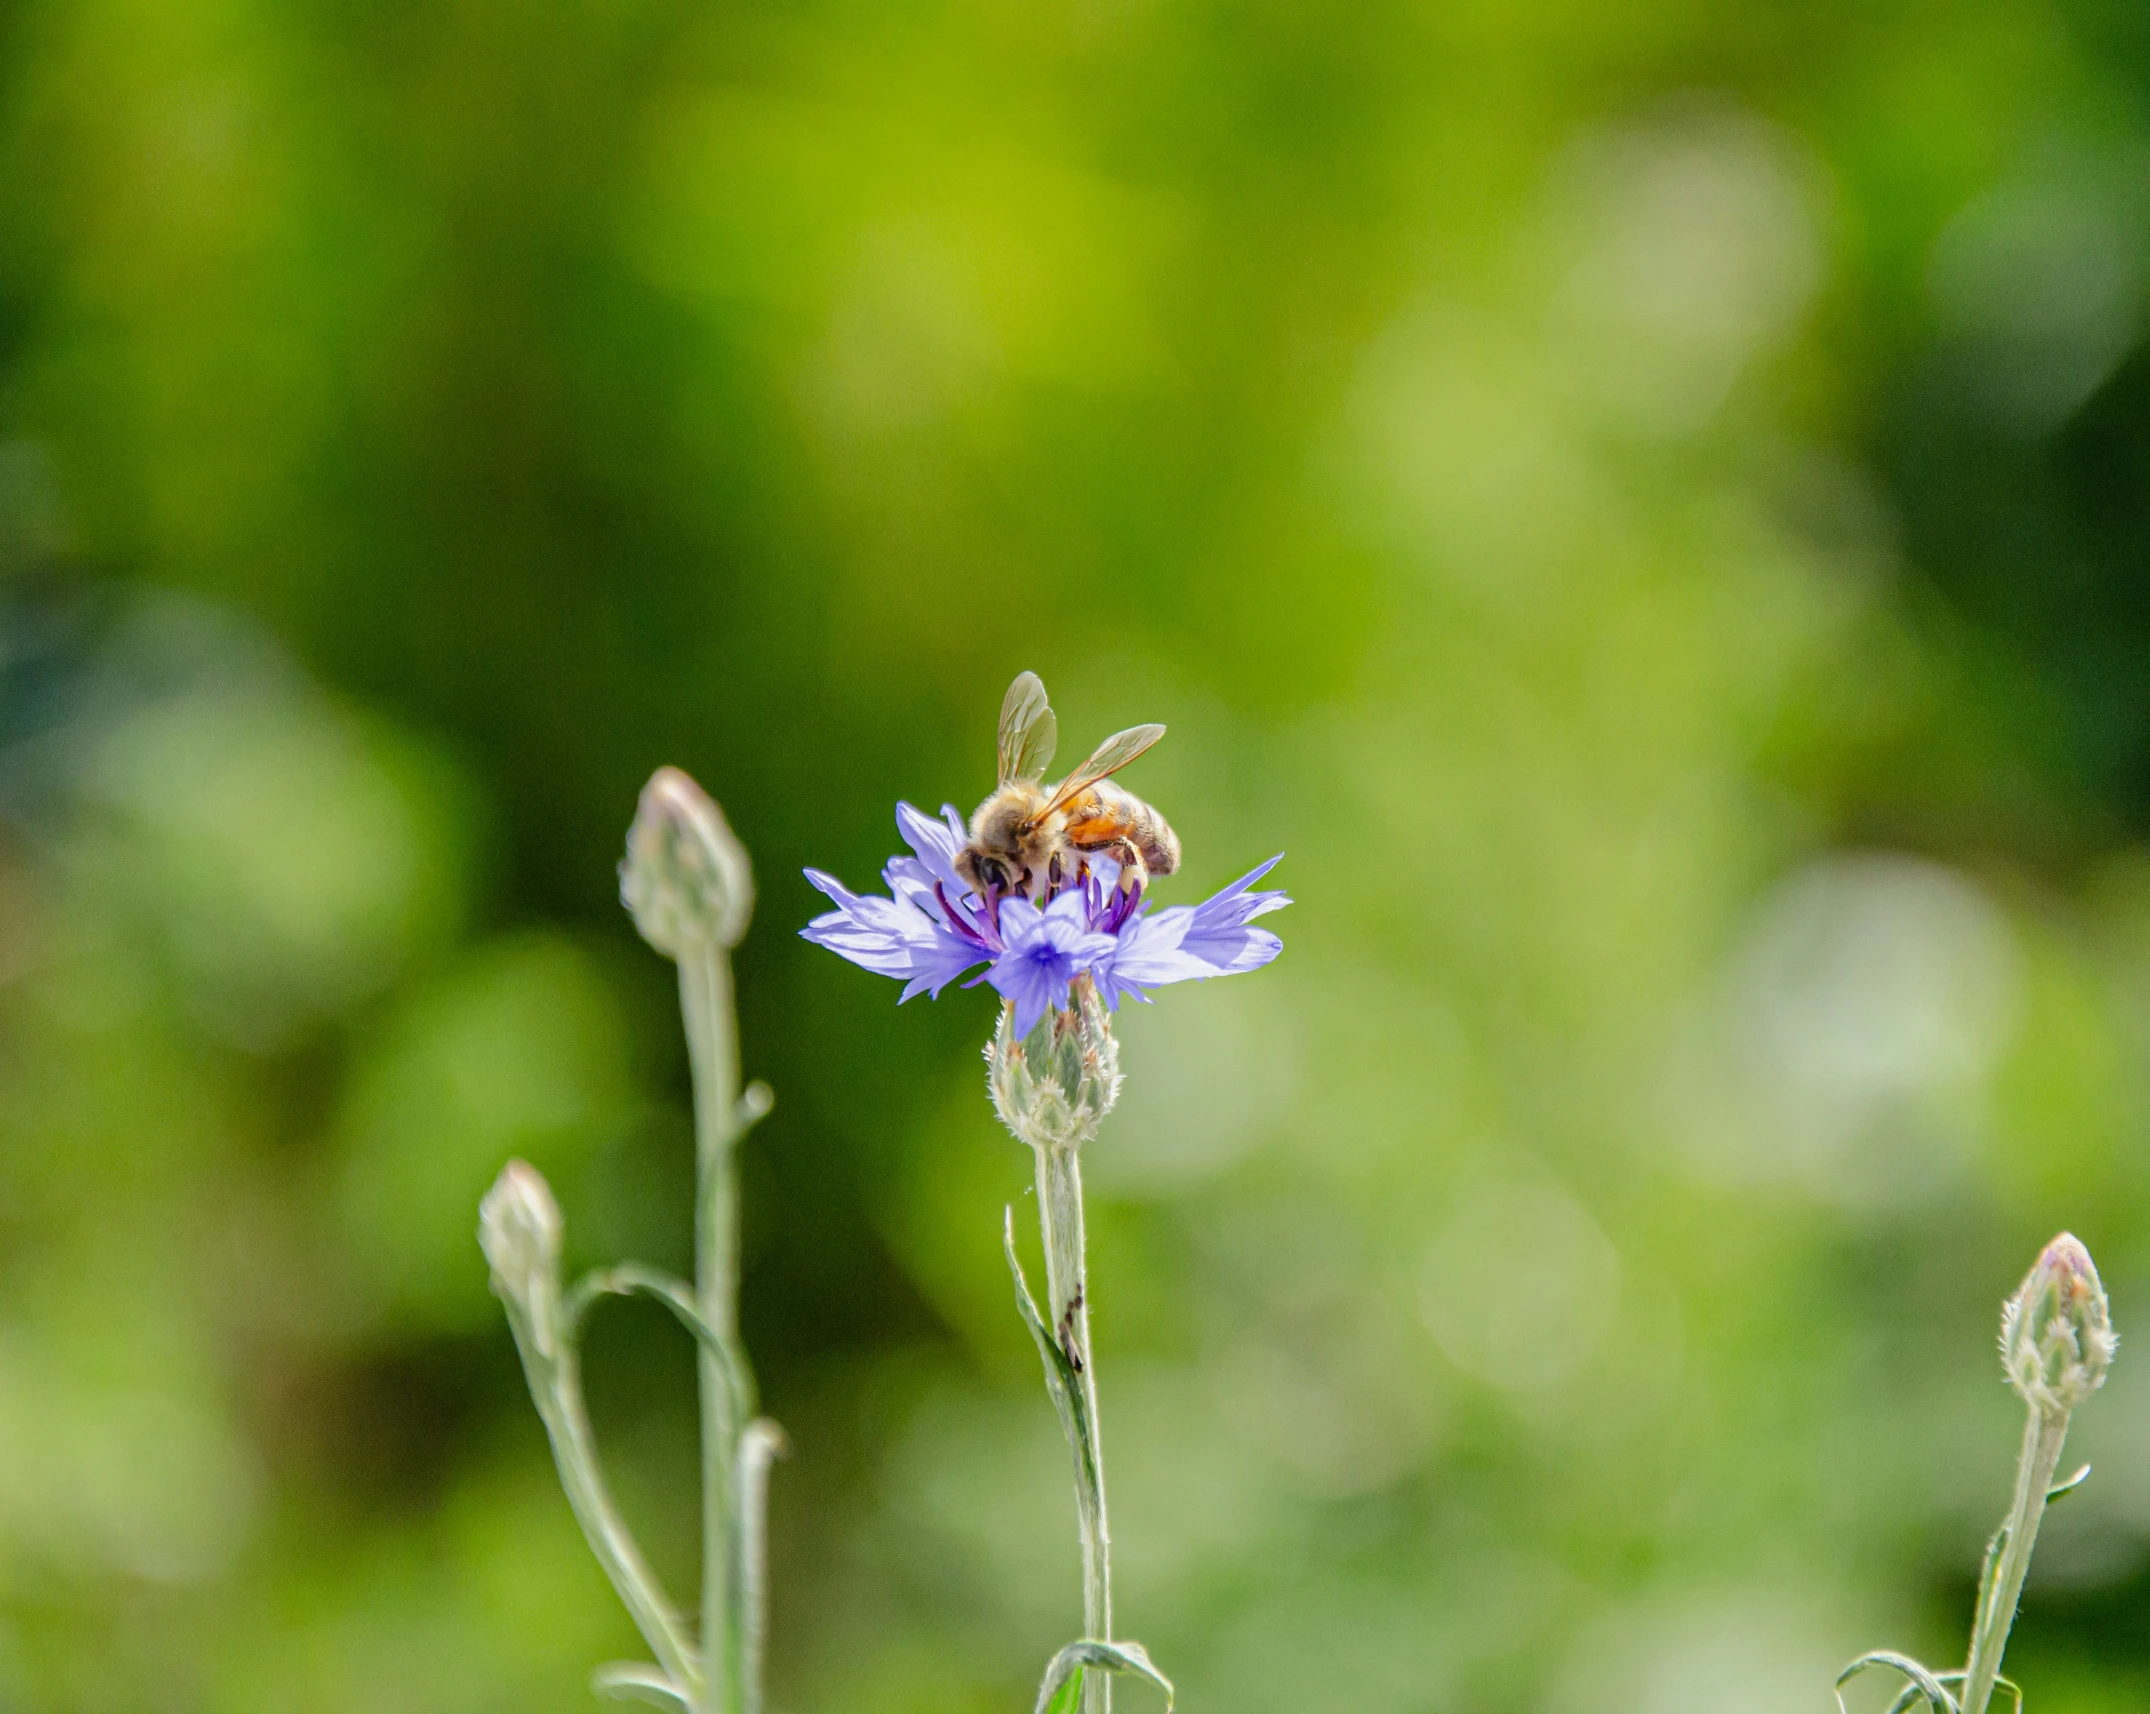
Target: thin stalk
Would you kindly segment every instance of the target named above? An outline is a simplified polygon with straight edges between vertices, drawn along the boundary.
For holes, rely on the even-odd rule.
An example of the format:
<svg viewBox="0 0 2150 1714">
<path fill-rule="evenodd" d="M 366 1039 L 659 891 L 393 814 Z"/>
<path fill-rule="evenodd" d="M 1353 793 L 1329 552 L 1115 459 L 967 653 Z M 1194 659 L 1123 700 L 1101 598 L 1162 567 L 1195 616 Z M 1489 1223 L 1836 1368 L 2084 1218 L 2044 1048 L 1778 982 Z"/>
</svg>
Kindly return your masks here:
<svg viewBox="0 0 2150 1714">
<path fill-rule="evenodd" d="M 1041 1230 L 1046 1259 L 1048 1307 L 1052 1335 L 1079 1374 L 1088 1426 L 1087 1448 L 1079 1438 L 1072 1443 L 1082 1554 L 1085 1634 L 1089 1639 L 1111 1641 L 1110 1551 L 1095 1370 L 1090 1346 L 1082 1194 L 1077 1150 L 1073 1147 L 1047 1146 L 1035 1149 Z M 1110 1675 L 1100 1669 L 1084 1672 L 1084 1714 L 1110 1714 Z"/>
<path fill-rule="evenodd" d="M 699 1348 L 703 1465 L 704 1546 L 702 1636 L 705 1670 L 701 1714 L 741 1714 L 759 1699 L 748 1691 L 748 1629 L 738 1463 L 740 1438 L 753 1413 L 751 1380 L 737 1330 L 738 1228 L 736 1145 L 742 1130 L 737 1043 L 728 952 L 722 945 L 707 943 L 684 950 L 679 959 L 681 1002 L 693 1076 L 697 1147 L 696 1303 L 713 1339 Z"/>
<path fill-rule="evenodd" d="M 676 1615 L 614 1505 L 602 1475 L 580 1387 L 579 1354 L 571 1336 L 560 1341 L 550 1356 L 537 1351 L 534 1333 L 522 1343 L 533 1396 L 552 1445 L 565 1494 L 593 1552 L 669 1678 L 691 1694 L 700 1694 L 703 1679 L 700 1665 Z"/>
<path fill-rule="evenodd" d="M 781 1429 L 767 1418 L 758 1418 L 749 1425 L 742 1439 L 739 1458 L 741 1537 L 741 1603 L 744 1616 L 742 1677 L 748 1699 L 741 1714 L 761 1714 L 767 1623 L 767 1576 L 766 1499 L 770 1461 L 784 1453 L 785 1441 Z"/>
<path fill-rule="evenodd" d="M 1975 1617 L 1962 1697 L 1962 1714 L 1985 1714 L 1998 1675 L 2067 1430 L 2068 1413 L 2046 1414 L 2034 1406 L 2028 1412 L 2012 1503 L 1992 1569 L 1990 1588 L 1982 1588 L 1980 1606 Z"/>
</svg>

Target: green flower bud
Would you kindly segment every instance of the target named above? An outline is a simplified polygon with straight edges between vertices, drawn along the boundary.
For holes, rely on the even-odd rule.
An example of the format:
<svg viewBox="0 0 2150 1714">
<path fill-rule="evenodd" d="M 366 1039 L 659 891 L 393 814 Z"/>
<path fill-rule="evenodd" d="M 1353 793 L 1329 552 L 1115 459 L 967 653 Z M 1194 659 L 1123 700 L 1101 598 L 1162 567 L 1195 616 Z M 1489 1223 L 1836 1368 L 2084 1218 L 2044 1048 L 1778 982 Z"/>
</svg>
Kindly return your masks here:
<svg viewBox="0 0 2150 1714">
<path fill-rule="evenodd" d="M 1021 1042 L 1014 1037 L 1012 1004 L 1003 1006 L 994 1041 L 986 1049 L 989 1091 L 998 1115 L 1018 1139 L 1036 1148 L 1074 1148 L 1094 1135 L 1116 1100 L 1121 1082 L 1110 1016 L 1086 976 L 1073 983 L 1071 1008 L 1050 1010 Z"/>
<path fill-rule="evenodd" d="M 697 945 L 734 946 L 743 936 L 754 904 L 750 861 L 715 802 L 682 770 L 663 766 L 643 789 L 620 871 L 622 900 L 646 941 L 675 960 Z"/>
<path fill-rule="evenodd" d="M 491 1271 L 493 1288 L 513 1313 L 527 1319 L 542 1351 L 551 1352 L 553 1312 L 559 1301 L 563 1221 L 544 1177 L 524 1161 L 510 1160 L 481 1202 L 478 1237 Z"/>
<path fill-rule="evenodd" d="M 2110 1325 L 2108 1300 L 2089 1252 L 2074 1236 L 2063 1232 L 2048 1244 L 2014 1297 L 2004 1307 L 2001 1335 L 2002 1358 L 2010 1383 L 2030 1406 L 2047 1416 L 2064 1416 L 2103 1384 L 2118 1344 Z"/>
</svg>

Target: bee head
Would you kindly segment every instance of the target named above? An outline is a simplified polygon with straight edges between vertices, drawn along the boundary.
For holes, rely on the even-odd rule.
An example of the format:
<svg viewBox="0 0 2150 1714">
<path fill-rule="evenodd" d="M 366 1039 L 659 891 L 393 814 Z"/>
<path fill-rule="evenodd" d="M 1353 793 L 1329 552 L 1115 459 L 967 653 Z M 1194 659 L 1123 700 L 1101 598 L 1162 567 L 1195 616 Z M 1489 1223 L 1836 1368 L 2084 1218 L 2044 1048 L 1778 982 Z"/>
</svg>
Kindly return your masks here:
<svg viewBox="0 0 2150 1714">
<path fill-rule="evenodd" d="M 954 860 L 954 868 L 965 883 L 981 894 L 992 892 L 1007 894 L 1016 890 L 1016 884 L 1025 872 L 1015 860 L 992 855 L 973 843 L 959 851 Z"/>
<path fill-rule="evenodd" d="M 971 841 L 955 856 L 955 867 L 964 881 L 982 893 L 992 889 L 1006 894 L 1027 886 L 1031 875 L 1025 847 L 1032 830 L 1029 823 L 1034 806 L 1028 794 L 1010 790 L 1001 791 L 981 805 L 971 821 Z"/>
</svg>

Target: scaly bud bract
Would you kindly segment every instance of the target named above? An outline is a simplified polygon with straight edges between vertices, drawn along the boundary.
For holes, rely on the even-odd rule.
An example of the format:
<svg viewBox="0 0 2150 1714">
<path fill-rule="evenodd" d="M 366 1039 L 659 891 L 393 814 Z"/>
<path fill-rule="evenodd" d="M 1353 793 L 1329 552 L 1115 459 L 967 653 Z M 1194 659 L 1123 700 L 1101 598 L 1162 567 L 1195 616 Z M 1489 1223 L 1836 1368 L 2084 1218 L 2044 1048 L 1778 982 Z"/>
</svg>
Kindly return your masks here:
<svg viewBox="0 0 2150 1714">
<path fill-rule="evenodd" d="M 543 1176 L 522 1160 L 511 1160 L 480 1203 L 479 1242 L 491 1269 L 493 1289 L 515 1314 L 526 1320 L 543 1353 L 551 1355 L 553 1316 L 559 1297 L 563 1223 L 556 1203 Z"/>
<path fill-rule="evenodd" d="M 2088 1250 L 2072 1235 L 2064 1232 L 2048 1243 L 2020 1288 L 2004 1307 L 2000 1347 L 2009 1382 L 2031 1407 L 2048 1417 L 2064 1417 L 2103 1383 L 2118 1345 L 2111 1327 L 2107 1298 Z"/>
<path fill-rule="evenodd" d="M 751 863 L 716 803 L 685 772 L 669 766 L 658 769 L 642 792 L 620 871 L 622 902 L 633 916 L 640 934 L 657 950 L 676 960 L 698 945 L 735 946 L 744 934 L 754 904 Z"/>
<path fill-rule="evenodd" d="M 989 1090 L 998 1115 L 1018 1139 L 1037 1148 L 1073 1148 L 1092 1137 L 1117 1100 L 1121 1080 L 1110 1015 L 1087 976 L 1072 983 L 1069 1008 L 1051 1008 L 1026 1037 L 1015 1037 L 1013 1004 L 1003 1006 L 995 1038 L 986 1050 Z"/>
</svg>

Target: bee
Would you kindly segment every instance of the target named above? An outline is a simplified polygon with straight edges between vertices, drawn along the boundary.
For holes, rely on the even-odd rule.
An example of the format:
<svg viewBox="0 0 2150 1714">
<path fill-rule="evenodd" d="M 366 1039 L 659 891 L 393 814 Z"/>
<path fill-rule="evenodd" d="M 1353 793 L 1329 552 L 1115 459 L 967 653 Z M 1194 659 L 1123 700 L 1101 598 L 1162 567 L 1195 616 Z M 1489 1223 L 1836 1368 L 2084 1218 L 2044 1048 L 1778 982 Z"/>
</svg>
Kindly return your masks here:
<svg viewBox="0 0 2150 1714">
<path fill-rule="evenodd" d="M 1166 727 L 1152 723 L 1124 730 L 1103 742 L 1084 764 L 1055 786 L 1043 783 L 1056 743 L 1056 721 L 1040 679 L 1026 670 L 1014 680 L 1004 700 L 998 727 L 998 786 L 970 817 L 969 842 L 955 857 L 955 867 L 965 881 L 980 892 L 1025 893 L 1038 900 L 1080 873 L 1088 856 L 1103 853 L 1120 864 L 1120 885 L 1129 890 L 1179 867 L 1180 840 L 1157 810 L 1108 780 L 1162 738 Z"/>
</svg>

